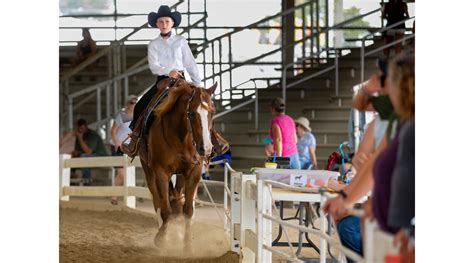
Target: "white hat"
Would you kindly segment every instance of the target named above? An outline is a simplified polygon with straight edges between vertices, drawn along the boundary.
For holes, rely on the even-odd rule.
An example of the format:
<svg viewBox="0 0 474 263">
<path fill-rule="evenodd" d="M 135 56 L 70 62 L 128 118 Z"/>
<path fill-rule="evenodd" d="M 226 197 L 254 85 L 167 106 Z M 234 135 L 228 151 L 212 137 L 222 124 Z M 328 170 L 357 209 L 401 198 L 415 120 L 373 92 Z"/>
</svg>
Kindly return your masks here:
<svg viewBox="0 0 474 263">
<path fill-rule="evenodd" d="M 306 129 L 307 130 L 311 132 L 312 129 L 311 129 L 309 120 L 305 117 L 299 117 L 299 118 L 295 120 L 295 124 L 296 123 L 300 125 Z"/>
</svg>

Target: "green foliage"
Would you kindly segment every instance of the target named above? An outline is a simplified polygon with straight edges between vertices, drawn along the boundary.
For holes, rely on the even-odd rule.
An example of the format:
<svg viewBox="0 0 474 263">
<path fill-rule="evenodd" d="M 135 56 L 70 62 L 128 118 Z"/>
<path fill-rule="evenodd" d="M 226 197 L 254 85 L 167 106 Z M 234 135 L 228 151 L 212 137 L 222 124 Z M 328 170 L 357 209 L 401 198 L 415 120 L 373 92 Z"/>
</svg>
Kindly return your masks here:
<svg viewBox="0 0 474 263">
<path fill-rule="evenodd" d="M 346 9 L 343 10 L 344 20 L 347 20 L 353 17 L 357 16 L 361 14 L 360 11 L 361 9 L 354 6 L 352 8 Z M 366 30 L 344 30 L 344 38 L 346 39 L 353 38 L 357 38 L 361 36 L 361 34 L 363 34 L 367 32 Z M 369 27 L 369 22 L 362 20 L 364 19 L 359 19 L 345 26 L 349 27 L 353 26 L 354 27 Z"/>
</svg>

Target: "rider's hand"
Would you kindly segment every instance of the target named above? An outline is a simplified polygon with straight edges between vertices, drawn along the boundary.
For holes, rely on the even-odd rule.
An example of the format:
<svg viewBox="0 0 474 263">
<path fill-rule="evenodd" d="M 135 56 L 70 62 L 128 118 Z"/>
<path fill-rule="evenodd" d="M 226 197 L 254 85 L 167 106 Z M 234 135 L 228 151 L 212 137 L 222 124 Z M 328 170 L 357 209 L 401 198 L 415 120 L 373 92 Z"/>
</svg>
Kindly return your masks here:
<svg viewBox="0 0 474 263">
<path fill-rule="evenodd" d="M 170 70 L 169 76 L 172 78 L 177 79 L 181 77 L 182 77 L 181 73 L 176 70 L 172 70 L 171 72 Z"/>
</svg>

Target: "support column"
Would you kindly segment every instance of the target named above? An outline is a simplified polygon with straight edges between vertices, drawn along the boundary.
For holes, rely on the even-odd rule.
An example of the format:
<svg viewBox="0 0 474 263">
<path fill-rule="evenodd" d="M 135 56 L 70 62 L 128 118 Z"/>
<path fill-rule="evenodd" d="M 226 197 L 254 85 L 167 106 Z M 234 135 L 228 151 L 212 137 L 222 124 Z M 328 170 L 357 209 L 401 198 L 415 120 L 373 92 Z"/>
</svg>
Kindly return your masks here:
<svg viewBox="0 0 474 263">
<path fill-rule="evenodd" d="M 334 24 L 336 24 L 344 21 L 343 8 L 343 0 L 334 0 Z M 335 30 L 334 33 L 334 47 L 342 47 L 344 42 L 343 30 Z"/>
<path fill-rule="evenodd" d="M 285 15 L 282 19 L 282 46 L 284 47 L 282 50 L 282 69 L 286 65 L 293 62 L 294 58 L 294 47 L 289 47 L 295 40 L 294 34 L 295 30 L 294 26 L 295 20 L 294 12 Z M 292 8 L 295 6 L 295 0 L 282 0 L 282 12 Z M 294 76 L 292 69 L 287 72 L 287 77 L 291 77 Z"/>
<path fill-rule="evenodd" d="M 59 185 L 59 196 L 60 200 L 65 201 L 69 201 L 69 196 L 64 196 L 63 193 L 63 187 L 69 187 L 70 185 L 70 173 L 71 169 L 69 167 L 65 167 L 65 160 L 70 159 L 72 155 L 65 154 L 61 154 L 59 157 L 59 172 L 60 176 Z"/>
<path fill-rule="evenodd" d="M 136 208 L 136 197 L 134 196 L 130 196 L 129 193 L 128 187 L 135 187 L 136 185 L 135 167 L 130 164 L 130 160 L 127 155 L 123 155 L 124 161 L 124 179 L 123 183 L 124 191 L 124 205 L 131 208 Z"/>
</svg>

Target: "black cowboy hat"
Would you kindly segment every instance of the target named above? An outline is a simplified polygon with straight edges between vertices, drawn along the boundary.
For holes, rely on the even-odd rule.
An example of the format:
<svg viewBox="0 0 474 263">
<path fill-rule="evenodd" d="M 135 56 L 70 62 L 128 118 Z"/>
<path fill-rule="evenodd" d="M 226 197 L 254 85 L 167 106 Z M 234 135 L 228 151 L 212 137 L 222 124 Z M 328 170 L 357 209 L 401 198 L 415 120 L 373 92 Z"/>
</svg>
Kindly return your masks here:
<svg viewBox="0 0 474 263">
<path fill-rule="evenodd" d="M 165 5 L 161 5 L 156 13 L 152 12 L 148 14 L 148 22 L 151 27 L 157 27 L 156 24 L 157 19 L 161 17 L 171 17 L 174 22 L 173 28 L 174 27 L 178 27 L 181 21 L 181 13 L 177 11 L 173 12 L 171 12 L 171 10 L 169 6 Z"/>
</svg>

